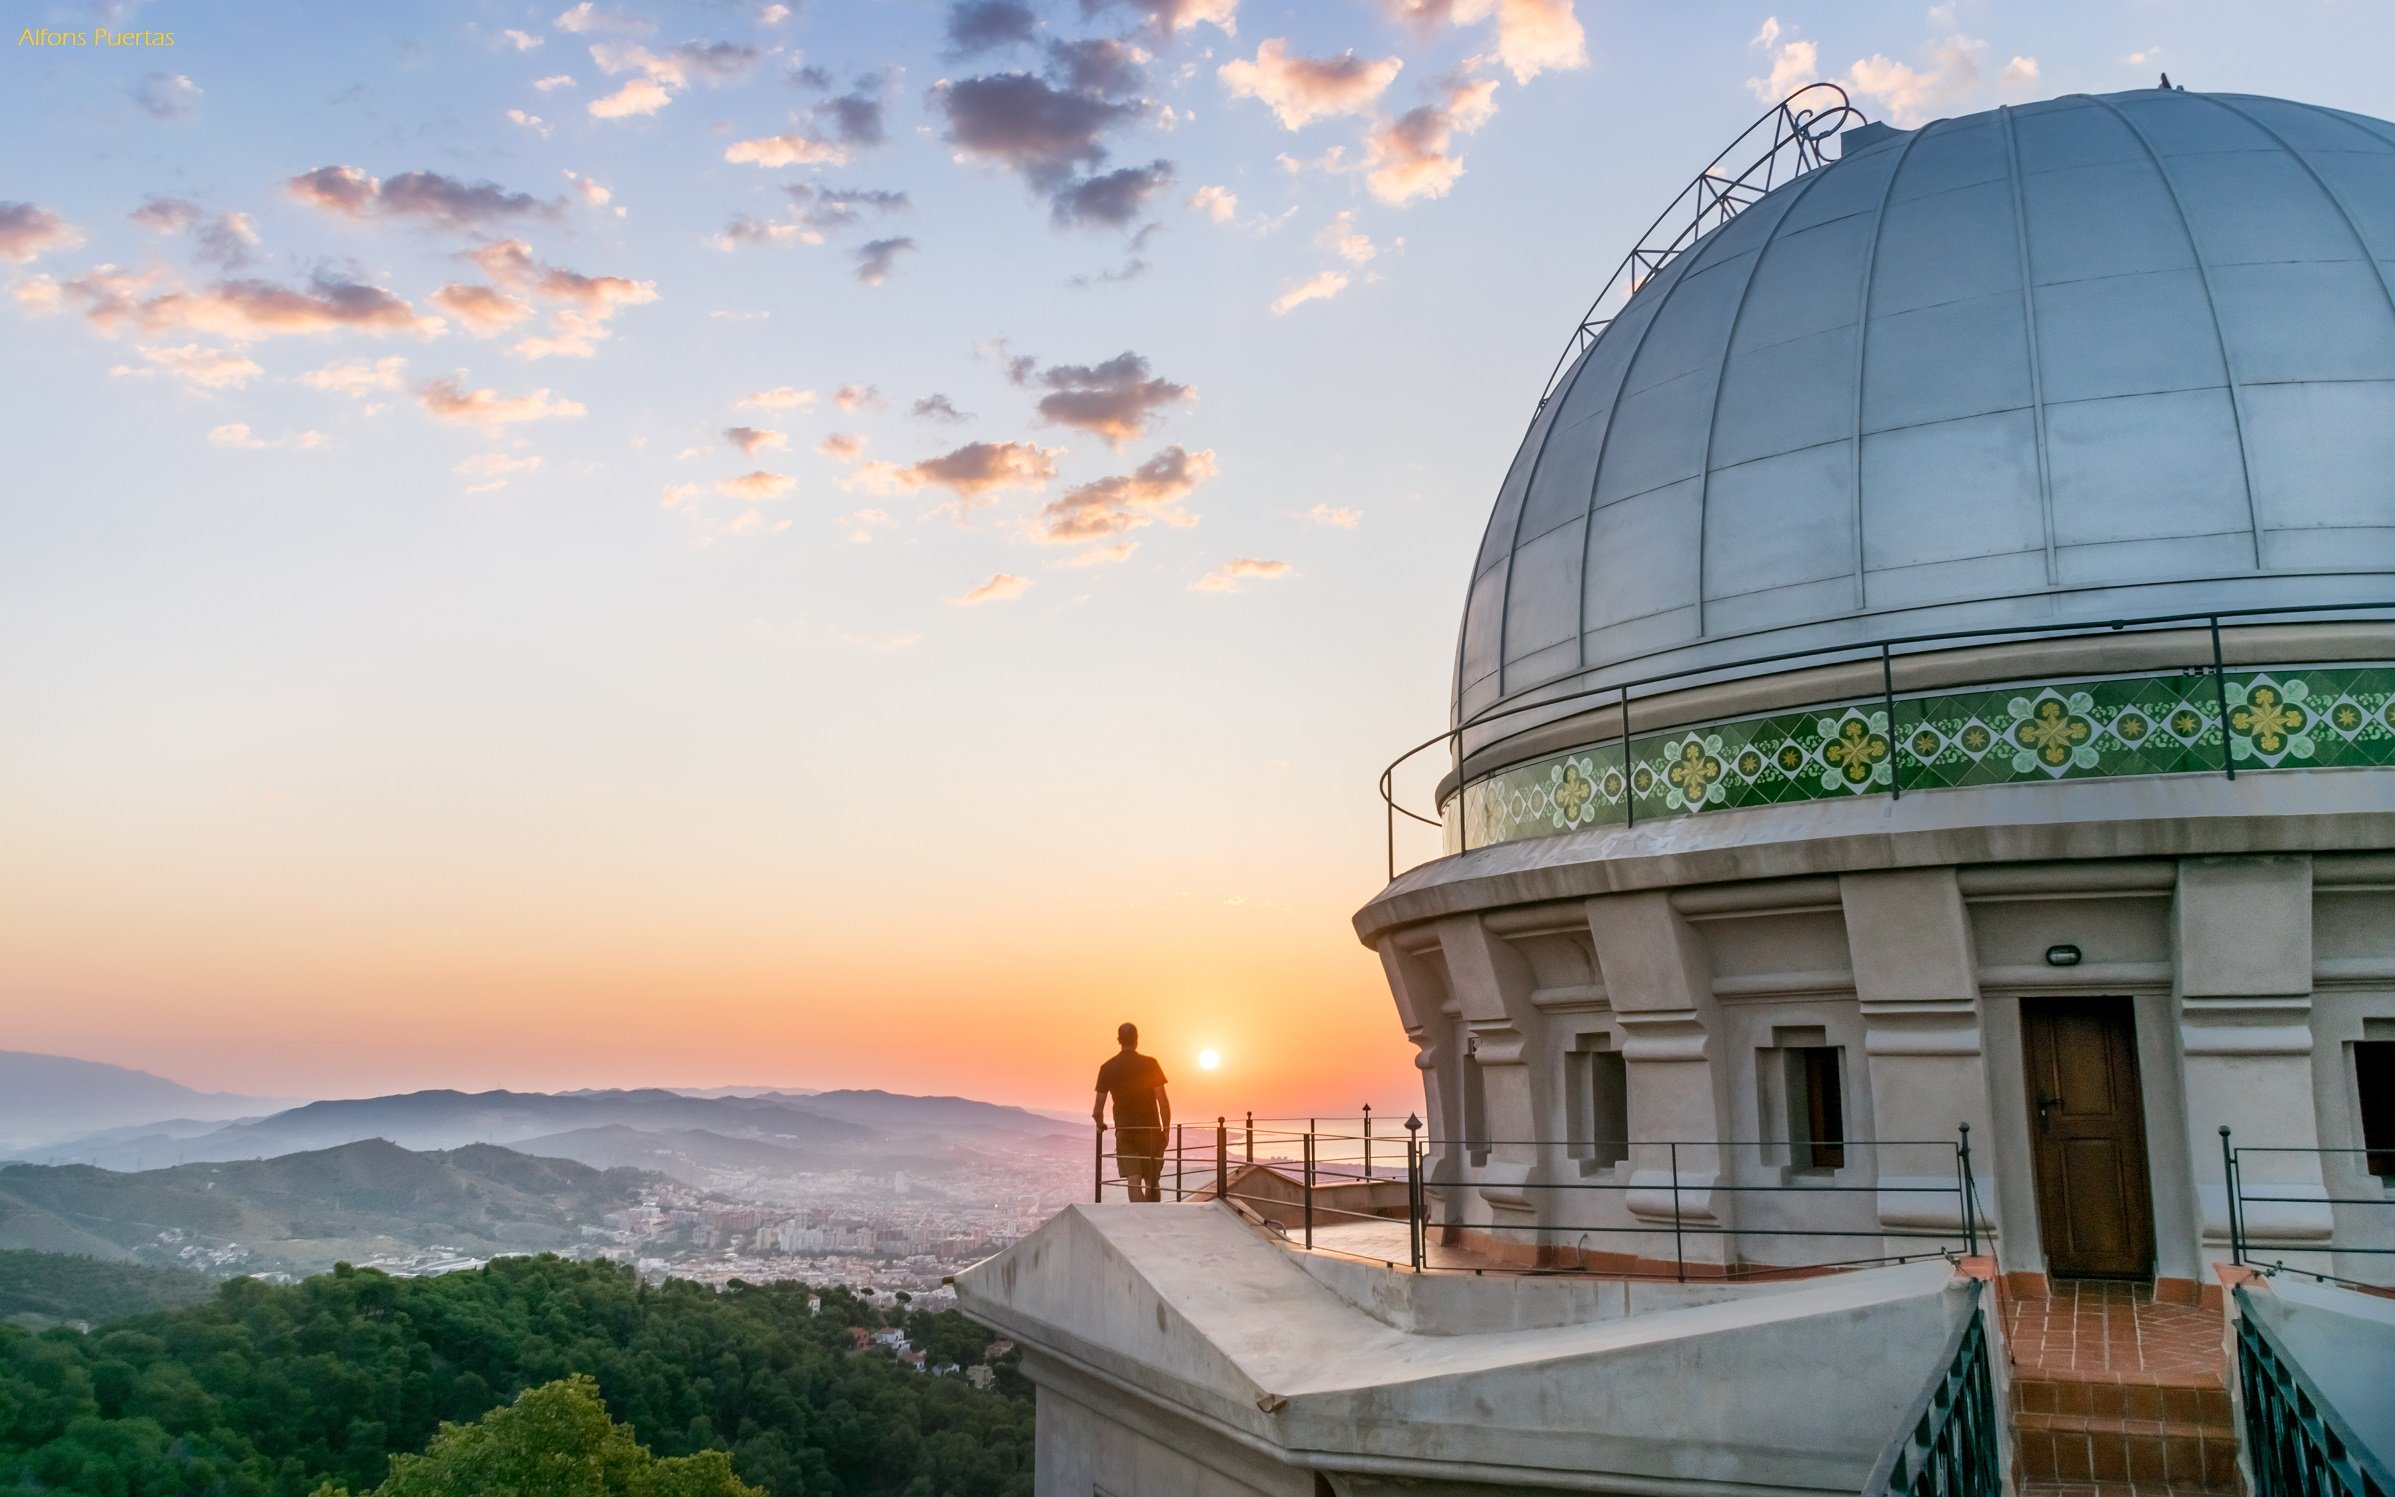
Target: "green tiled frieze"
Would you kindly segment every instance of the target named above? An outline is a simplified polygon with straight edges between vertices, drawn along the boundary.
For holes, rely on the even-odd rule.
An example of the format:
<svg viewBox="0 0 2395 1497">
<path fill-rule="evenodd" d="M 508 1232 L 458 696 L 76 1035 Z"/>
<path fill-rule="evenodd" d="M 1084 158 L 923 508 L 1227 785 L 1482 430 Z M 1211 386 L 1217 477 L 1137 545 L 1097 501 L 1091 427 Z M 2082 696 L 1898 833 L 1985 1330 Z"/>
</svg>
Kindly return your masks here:
<svg viewBox="0 0 2395 1497">
<path fill-rule="evenodd" d="M 1459 830 L 1470 848 L 1628 821 L 1860 795 L 2006 783 L 2222 771 L 2225 694 L 2228 754 L 2239 770 L 2395 765 L 2395 666 L 2374 665 L 2172 675 L 2030 684 L 1896 699 L 1892 726 L 1887 704 L 1876 700 L 1638 736 L 1624 749 L 1618 741 L 1536 761 L 1472 784 L 1443 810 L 1448 848 L 1457 851 Z"/>
</svg>

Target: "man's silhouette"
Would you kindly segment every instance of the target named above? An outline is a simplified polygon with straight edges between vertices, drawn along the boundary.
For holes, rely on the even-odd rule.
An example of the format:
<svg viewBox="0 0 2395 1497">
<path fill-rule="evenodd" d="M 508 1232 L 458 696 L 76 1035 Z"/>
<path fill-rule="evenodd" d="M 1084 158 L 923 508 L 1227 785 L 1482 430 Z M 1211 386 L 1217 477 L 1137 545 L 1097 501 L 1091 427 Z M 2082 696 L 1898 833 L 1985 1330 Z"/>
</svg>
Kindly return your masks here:
<svg viewBox="0 0 2395 1497">
<path fill-rule="evenodd" d="M 1097 1076 L 1093 1120 L 1104 1128 L 1108 1098 L 1112 1099 L 1118 1166 L 1125 1177 L 1131 1201 L 1160 1201 L 1160 1178 L 1171 1114 L 1164 1072 L 1156 1060 L 1139 1052 L 1137 1026 L 1126 1022 L 1118 1027 L 1119 1053 L 1104 1064 Z"/>
</svg>

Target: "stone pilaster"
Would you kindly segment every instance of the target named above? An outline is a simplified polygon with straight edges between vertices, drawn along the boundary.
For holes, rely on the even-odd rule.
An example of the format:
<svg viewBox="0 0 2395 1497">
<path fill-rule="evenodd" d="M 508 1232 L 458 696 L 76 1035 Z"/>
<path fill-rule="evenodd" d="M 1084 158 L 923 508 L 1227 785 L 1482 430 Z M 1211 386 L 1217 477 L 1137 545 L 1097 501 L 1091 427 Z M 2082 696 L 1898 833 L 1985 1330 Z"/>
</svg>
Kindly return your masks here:
<svg viewBox="0 0 2395 1497">
<path fill-rule="evenodd" d="M 1437 928 L 1453 994 L 1461 1005 L 1469 1053 L 1459 1059 L 1459 1068 L 1476 1067 L 1482 1089 L 1486 1122 L 1485 1139 L 1465 1139 L 1490 1145 L 1476 1163 L 1467 1157 L 1464 1177 L 1472 1181 L 1504 1246 L 1534 1252 L 1545 1193 L 1525 1188 L 1543 1181 L 1543 1152 L 1537 1145 L 1537 1120 L 1551 1109 L 1552 1078 L 1531 1060 L 1542 1051 L 1543 1024 L 1530 998 L 1536 979 L 1524 957 L 1474 915 L 1443 919 Z"/>
<path fill-rule="evenodd" d="M 1701 939 L 1661 890 L 1595 897 L 1585 905 L 1595 949 L 1615 1018 L 1623 1028 L 1632 1151 L 1628 1208 L 1643 1221 L 1668 1228 L 1676 1212 L 1682 1221 L 1708 1227 L 1731 1227 L 1730 1195 L 1712 1190 L 1724 1169 L 1722 1141 L 1728 1136 L 1725 1101 L 1710 964 Z M 1682 1248 L 1690 1262 L 1724 1263 L 1729 1238 L 1708 1234 L 1686 1239 Z M 1677 1191 L 1673 1190 L 1673 1144 L 1677 1145 Z"/>
<path fill-rule="evenodd" d="M 2229 1239 L 2229 1206 L 2219 1128 L 2226 1125 L 2239 1146 L 2304 1151 L 2320 1146 L 2313 1085 L 2311 868 L 2308 856 L 2184 858 L 2179 865 L 2173 940 L 2189 1151 L 2206 1247 L 2225 1252 Z M 2248 1241 L 2288 1247 L 2325 1242 L 2331 1228 L 2318 1154 L 2246 1152 L 2239 1157 L 2242 1194 L 2287 1198 L 2244 1206 L 2243 1221 Z"/>
<path fill-rule="evenodd" d="M 1878 1218 L 1887 1229 L 1961 1231 L 1963 1224 L 1955 1147 L 1959 1125 L 1970 1125 L 1979 1223 L 1984 1231 L 1995 1203 L 1993 1157 L 1996 1140 L 1981 1041 L 1981 1009 L 1970 920 L 1952 867 L 1844 874 L 1839 883 L 1857 996 L 1866 1027 L 1865 1058 L 1875 1136 L 1888 1142 L 1871 1147 L 1866 1156 L 1876 1177 Z M 1924 1244 L 1898 1240 L 1888 1246 L 1892 1253 Z"/>
<path fill-rule="evenodd" d="M 1437 952 L 1414 955 L 1399 950 L 1394 939 L 1385 939 L 1378 949 L 1405 1033 L 1416 1049 L 1415 1063 L 1423 1078 L 1422 1140 L 1429 1154 L 1424 1161 L 1425 1179 L 1447 1184 L 1460 1178 L 1461 1154 L 1451 1143 L 1460 1137 L 1461 1123 L 1461 1049 L 1444 1008 L 1450 993 Z M 1401 1128 L 1402 1118 L 1387 1121 Z"/>
</svg>

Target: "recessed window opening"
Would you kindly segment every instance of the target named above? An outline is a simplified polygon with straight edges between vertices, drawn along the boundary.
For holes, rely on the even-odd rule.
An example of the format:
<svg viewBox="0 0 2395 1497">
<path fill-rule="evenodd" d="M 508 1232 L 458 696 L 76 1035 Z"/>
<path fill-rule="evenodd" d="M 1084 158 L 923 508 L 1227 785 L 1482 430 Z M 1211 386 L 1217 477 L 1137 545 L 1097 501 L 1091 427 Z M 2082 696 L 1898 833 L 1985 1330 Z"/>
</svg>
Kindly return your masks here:
<svg viewBox="0 0 2395 1497">
<path fill-rule="evenodd" d="M 2365 1165 L 2369 1173 L 2385 1181 L 2395 1181 L 2395 1040 L 2371 1040 L 2358 1042 L 2353 1047 L 2355 1077 L 2360 1106 Z"/>
<path fill-rule="evenodd" d="M 1830 1046 L 1802 1046 L 1783 1049 L 1791 1164 L 1797 1170 L 1830 1171 L 1846 1165 L 1846 1137 L 1842 1080 L 1842 1049 Z"/>
<path fill-rule="evenodd" d="M 1605 1037 L 1598 1036 L 1582 1041 L 1587 1047 L 1565 1053 L 1573 1155 L 1592 1169 L 1610 1168 L 1628 1159 L 1628 1097 L 1625 1059 L 1620 1052 L 1605 1047 Z"/>
<path fill-rule="evenodd" d="M 1468 1041 L 1463 1062 L 1463 1121 L 1467 1154 L 1472 1164 L 1481 1166 L 1487 1162 L 1490 1150 L 1485 1084 L 1477 1054 L 1477 1041 Z"/>
</svg>

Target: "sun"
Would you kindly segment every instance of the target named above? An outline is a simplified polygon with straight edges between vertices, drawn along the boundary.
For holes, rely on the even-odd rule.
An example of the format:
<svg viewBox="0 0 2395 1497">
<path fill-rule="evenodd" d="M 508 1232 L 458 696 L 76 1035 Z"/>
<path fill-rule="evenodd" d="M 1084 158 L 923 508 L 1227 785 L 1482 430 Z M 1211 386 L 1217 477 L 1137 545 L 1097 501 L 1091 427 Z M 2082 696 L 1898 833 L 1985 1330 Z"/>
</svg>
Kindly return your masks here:
<svg viewBox="0 0 2395 1497">
<path fill-rule="evenodd" d="M 1218 1052 L 1212 1049 L 1201 1050 L 1197 1058 L 1198 1065 L 1203 1070 L 1211 1071 L 1217 1069 L 1221 1063 L 1221 1058 Z"/>
</svg>

